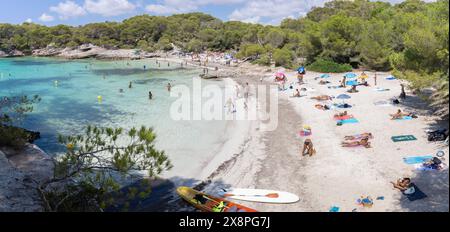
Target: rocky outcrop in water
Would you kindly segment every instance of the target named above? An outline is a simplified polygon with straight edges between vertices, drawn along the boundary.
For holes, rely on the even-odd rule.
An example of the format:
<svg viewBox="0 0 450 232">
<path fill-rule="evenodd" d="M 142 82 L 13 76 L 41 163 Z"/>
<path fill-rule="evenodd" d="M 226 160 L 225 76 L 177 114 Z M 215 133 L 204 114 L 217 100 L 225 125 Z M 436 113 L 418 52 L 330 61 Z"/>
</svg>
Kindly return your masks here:
<svg viewBox="0 0 450 232">
<path fill-rule="evenodd" d="M 13 50 L 9 52 L 1 51 L 0 49 L 0 58 L 11 57 L 18 57 L 25 56 L 25 54 L 21 51 L 17 50 Z"/>
</svg>

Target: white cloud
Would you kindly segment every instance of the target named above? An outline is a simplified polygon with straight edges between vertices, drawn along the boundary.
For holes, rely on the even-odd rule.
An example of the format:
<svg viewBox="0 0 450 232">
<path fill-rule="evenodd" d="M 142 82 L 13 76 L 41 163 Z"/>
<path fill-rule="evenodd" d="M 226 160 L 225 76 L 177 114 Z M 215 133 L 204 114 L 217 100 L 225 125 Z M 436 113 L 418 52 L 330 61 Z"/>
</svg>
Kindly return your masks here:
<svg viewBox="0 0 450 232">
<path fill-rule="evenodd" d="M 54 20 L 54 17 L 45 13 L 43 13 L 39 18 L 40 21 L 45 22 L 50 22 Z"/>
<path fill-rule="evenodd" d="M 239 9 L 234 10 L 229 17 L 230 20 L 243 21 L 250 19 L 258 19 L 258 23 L 262 20 L 268 24 L 278 24 L 284 19 L 290 17 L 296 18 L 306 14 L 312 7 L 323 6 L 327 0 L 298 0 L 294 1 L 290 0 L 249 0 L 243 7 Z"/>
<path fill-rule="evenodd" d="M 50 11 L 54 12 L 58 14 L 60 19 L 64 20 L 81 16 L 84 16 L 86 13 L 85 9 L 79 5 L 72 1 L 68 0 L 64 2 L 60 2 L 57 6 L 54 6 L 50 7 Z"/>
<path fill-rule="evenodd" d="M 247 0 L 162 0 L 157 4 L 153 4 L 147 5 L 145 9 L 149 12 L 158 15 L 164 15 L 184 13 L 198 11 L 199 7 L 210 5 L 231 5 L 241 3 Z"/>
<path fill-rule="evenodd" d="M 116 16 L 133 12 L 136 8 L 137 6 L 127 0 L 86 0 L 84 4 L 84 8 L 90 13 L 97 14 L 99 14 L 106 17 L 115 16 Z"/>
<path fill-rule="evenodd" d="M 32 23 L 34 21 L 30 18 L 29 17 L 28 19 L 24 21 L 27 23 Z"/>
</svg>

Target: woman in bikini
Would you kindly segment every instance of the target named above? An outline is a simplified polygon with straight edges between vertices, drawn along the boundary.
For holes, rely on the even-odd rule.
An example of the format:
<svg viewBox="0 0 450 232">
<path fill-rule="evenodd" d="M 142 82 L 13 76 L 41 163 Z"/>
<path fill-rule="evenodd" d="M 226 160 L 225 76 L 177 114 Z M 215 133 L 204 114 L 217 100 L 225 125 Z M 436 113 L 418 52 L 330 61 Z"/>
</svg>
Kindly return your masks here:
<svg viewBox="0 0 450 232">
<path fill-rule="evenodd" d="M 332 97 L 327 95 L 319 95 L 321 96 L 311 97 L 311 99 L 314 99 L 319 101 L 323 101 L 332 100 Z"/>
<path fill-rule="evenodd" d="M 340 144 L 344 147 L 351 147 L 362 146 L 366 148 L 370 148 L 371 146 L 371 142 L 370 144 L 369 139 L 370 138 L 366 137 L 364 138 L 363 138 L 359 141 L 345 141 Z"/>
<path fill-rule="evenodd" d="M 372 139 L 373 137 L 372 133 L 363 133 L 363 134 L 351 136 L 345 136 L 344 139 L 347 140 L 359 140 L 357 139 L 367 138 Z"/>
</svg>

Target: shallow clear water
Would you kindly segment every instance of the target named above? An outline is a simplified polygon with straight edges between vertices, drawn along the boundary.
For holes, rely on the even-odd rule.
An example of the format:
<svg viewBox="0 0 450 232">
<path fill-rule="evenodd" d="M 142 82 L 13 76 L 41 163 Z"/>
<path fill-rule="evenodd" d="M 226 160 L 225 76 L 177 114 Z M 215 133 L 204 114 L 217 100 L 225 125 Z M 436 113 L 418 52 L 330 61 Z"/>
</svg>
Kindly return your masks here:
<svg viewBox="0 0 450 232">
<path fill-rule="evenodd" d="M 57 134 L 71 135 L 81 133 L 87 125 L 105 126 L 129 128 L 144 125 L 154 128 L 158 136 L 157 145 L 158 149 L 165 150 L 173 162 L 175 167 L 168 176 L 179 176 L 194 177 L 199 172 L 194 167 L 190 168 L 185 162 L 204 163 L 208 160 L 223 142 L 221 138 L 226 131 L 226 121 L 174 121 L 169 117 L 170 105 L 177 98 L 170 98 L 166 86 L 169 81 L 174 85 L 183 84 L 192 87 L 192 77 L 199 75 L 201 71 L 195 70 L 180 69 L 180 64 L 172 64 L 168 67 L 167 62 L 161 61 L 161 68 L 152 60 L 130 61 L 110 61 L 80 60 L 72 61 L 49 58 L 29 58 L 0 59 L 0 96 L 39 95 L 43 100 L 35 106 L 35 110 L 20 124 L 25 128 L 41 132 L 42 138 L 35 143 L 52 156 L 65 151 L 57 142 Z M 154 98 L 151 102 L 148 98 L 148 91 L 153 92 Z M 133 88 L 128 88 L 129 82 L 133 82 Z M 102 103 L 98 101 L 97 96 L 102 96 Z M 123 89 L 123 93 L 119 93 L 119 89 Z M 202 84 L 209 84 L 206 80 Z"/>
</svg>

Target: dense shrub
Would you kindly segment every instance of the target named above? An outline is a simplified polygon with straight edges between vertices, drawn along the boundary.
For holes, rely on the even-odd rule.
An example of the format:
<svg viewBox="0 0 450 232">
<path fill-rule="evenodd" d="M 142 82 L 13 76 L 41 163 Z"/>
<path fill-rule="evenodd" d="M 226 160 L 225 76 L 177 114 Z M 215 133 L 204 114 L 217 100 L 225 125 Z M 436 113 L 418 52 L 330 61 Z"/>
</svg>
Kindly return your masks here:
<svg viewBox="0 0 450 232">
<path fill-rule="evenodd" d="M 339 73 L 352 71 L 352 66 L 348 64 L 342 64 L 336 63 L 330 60 L 318 59 L 307 67 L 309 70 L 317 72 L 328 73 Z"/>
<path fill-rule="evenodd" d="M 290 68 L 293 66 L 293 62 L 294 56 L 292 52 L 286 49 L 276 49 L 273 54 L 273 58 L 276 66 L 281 66 L 285 67 Z"/>
<path fill-rule="evenodd" d="M 258 59 L 253 62 L 255 64 L 266 66 L 272 65 L 271 64 L 271 57 L 270 59 L 269 55 L 265 54 L 266 55 L 263 55 Z"/>
</svg>

